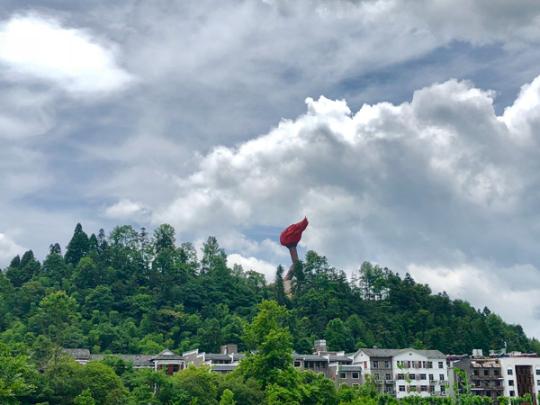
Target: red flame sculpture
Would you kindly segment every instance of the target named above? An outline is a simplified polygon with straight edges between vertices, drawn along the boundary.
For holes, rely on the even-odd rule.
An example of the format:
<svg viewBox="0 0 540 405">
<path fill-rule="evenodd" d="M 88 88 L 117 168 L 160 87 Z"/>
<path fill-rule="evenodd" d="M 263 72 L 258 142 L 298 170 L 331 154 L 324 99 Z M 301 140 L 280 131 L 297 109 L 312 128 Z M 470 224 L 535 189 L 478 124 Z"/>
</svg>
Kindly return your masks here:
<svg viewBox="0 0 540 405">
<path fill-rule="evenodd" d="M 291 257 L 292 264 L 284 279 L 285 292 L 289 295 L 291 294 L 291 281 L 295 265 L 298 260 L 297 245 L 301 239 L 303 231 L 307 228 L 309 222 L 308 221 L 306 216 L 302 221 L 296 223 L 289 226 L 284 230 L 282 232 L 280 236 L 280 243 L 284 246 L 288 248 L 290 253 Z"/>
<path fill-rule="evenodd" d="M 280 238 L 280 243 L 284 246 L 289 247 L 296 247 L 300 240 L 303 232 L 307 227 L 309 223 L 306 216 L 302 221 L 296 223 L 289 226 L 281 233 Z"/>
</svg>

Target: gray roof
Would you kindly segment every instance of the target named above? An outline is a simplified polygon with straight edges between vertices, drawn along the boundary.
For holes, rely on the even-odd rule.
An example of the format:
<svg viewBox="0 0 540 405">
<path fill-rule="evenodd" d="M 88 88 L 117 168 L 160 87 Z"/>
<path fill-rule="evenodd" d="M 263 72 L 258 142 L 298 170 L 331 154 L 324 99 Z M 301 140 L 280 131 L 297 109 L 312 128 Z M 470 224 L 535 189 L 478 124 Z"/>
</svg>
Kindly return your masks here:
<svg viewBox="0 0 540 405">
<path fill-rule="evenodd" d="M 63 349 L 63 352 L 71 356 L 77 360 L 89 360 L 90 358 L 90 351 L 87 349 L 76 348 L 74 349 Z"/>
<path fill-rule="evenodd" d="M 131 363 L 135 367 L 153 367 L 152 359 L 154 358 L 154 355 L 125 354 L 91 354 L 91 360 L 101 360 L 107 356 L 117 357 L 127 362 Z"/>
<path fill-rule="evenodd" d="M 157 355 L 151 357 L 152 360 L 184 360 L 183 356 L 177 354 L 169 350 L 170 349 L 166 349 Z"/>
<path fill-rule="evenodd" d="M 309 354 L 302 354 L 294 353 L 292 357 L 296 360 L 313 361 L 323 361 L 328 362 L 328 358 L 324 357 L 324 356 Z"/>
<path fill-rule="evenodd" d="M 361 351 L 372 357 L 392 357 L 402 353 L 406 351 L 412 351 L 422 355 L 428 358 L 434 358 L 438 359 L 447 357 L 443 353 L 437 350 L 422 350 L 410 348 L 398 349 L 390 349 L 368 348 L 361 348 L 357 351 Z"/>
<path fill-rule="evenodd" d="M 205 353 L 205 360 L 217 360 L 232 361 L 232 359 L 230 355 L 218 353 Z"/>
<path fill-rule="evenodd" d="M 353 359 L 347 356 L 338 356 L 330 355 L 329 358 L 331 362 L 339 362 L 352 363 Z"/>
</svg>

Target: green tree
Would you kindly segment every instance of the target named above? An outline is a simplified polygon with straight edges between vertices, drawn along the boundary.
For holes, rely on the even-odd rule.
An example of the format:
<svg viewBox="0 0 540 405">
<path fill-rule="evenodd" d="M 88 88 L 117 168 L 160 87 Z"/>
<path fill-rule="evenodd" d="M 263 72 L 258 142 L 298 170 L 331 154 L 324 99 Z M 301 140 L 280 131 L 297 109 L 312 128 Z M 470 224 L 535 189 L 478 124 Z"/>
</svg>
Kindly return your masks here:
<svg viewBox="0 0 540 405">
<path fill-rule="evenodd" d="M 73 402 L 74 405 L 95 405 L 96 403 L 94 399 L 90 390 L 86 388 L 83 392 L 76 397 L 75 398 Z"/>
<path fill-rule="evenodd" d="M 66 249 L 65 258 L 66 263 L 74 265 L 74 266 L 78 264 L 79 260 L 88 253 L 89 249 L 89 240 L 87 235 L 84 231 L 80 223 L 78 223 L 75 228 L 72 238 L 68 244 Z"/>
<path fill-rule="evenodd" d="M 221 397 L 219 404 L 220 405 L 235 405 L 236 403 L 236 401 L 234 399 L 234 394 L 231 390 L 227 389 L 225 389 L 222 394 Z"/>
<path fill-rule="evenodd" d="M 114 405 L 122 403 L 125 401 L 127 392 L 120 378 L 115 373 L 113 369 L 107 365 L 101 362 L 90 362 L 82 367 L 80 375 L 86 389 L 90 391 L 93 399 L 99 404 L 108 405 Z"/>
<path fill-rule="evenodd" d="M 34 392 L 36 388 L 35 382 L 37 379 L 37 370 L 30 365 L 28 357 L 21 354 L 4 344 L 0 342 L 0 402 L 3 404 L 16 404 Z"/>
<path fill-rule="evenodd" d="M 329 350 L 337 351 L 342 350 L 350 352 L 355 349 L 351 331 L 348 327 L 345 322 L 338 318 L 332 320 L 328 323 L 326 328 L 324 334 Z"/>
</svg>

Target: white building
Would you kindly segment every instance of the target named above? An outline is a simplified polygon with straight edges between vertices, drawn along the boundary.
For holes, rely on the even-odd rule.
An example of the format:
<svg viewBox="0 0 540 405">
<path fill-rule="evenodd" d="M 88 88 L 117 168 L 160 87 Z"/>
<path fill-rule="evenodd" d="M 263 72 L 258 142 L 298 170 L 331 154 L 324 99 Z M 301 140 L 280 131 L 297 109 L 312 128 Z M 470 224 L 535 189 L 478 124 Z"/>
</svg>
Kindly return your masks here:
<svg viewBox="0 0 540 405">
<path fill-rule="evenodd" d="M 420 350 L 408 348 L 404 349 L 373 349 L 365 348 L 357 351 L 353 356 L 353 364 L 358 364 L 362 366 L 364 371 L 364 378 L 369 374 L 377 385 L 380 391 L 395 395 L 398 398 L 413 395 L 425 397 L 434 395 L 445 396 L 449 394 L 449 379 L 446 356 L 438 350 Z"/>
<path fill-rule="evenodd" d="M 523 396 L 528 392 L 535 398 L 540 392 L 540 357 L 528 354 L 524 354 L 517 352 L 511 352 L 506 356 L 498 358 L 501 369 L 501 375 L 504 380 L 504 396 L 512 397 L 519 396 Z"/>
</svg>

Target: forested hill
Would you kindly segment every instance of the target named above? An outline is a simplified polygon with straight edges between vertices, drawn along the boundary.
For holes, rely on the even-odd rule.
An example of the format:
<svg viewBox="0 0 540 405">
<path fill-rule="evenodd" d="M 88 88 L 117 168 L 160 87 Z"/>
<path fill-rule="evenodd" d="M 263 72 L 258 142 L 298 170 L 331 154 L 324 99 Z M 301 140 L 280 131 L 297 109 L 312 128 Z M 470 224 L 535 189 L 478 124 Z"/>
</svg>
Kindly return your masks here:
<svg viewBox="0 0 540 405">
<path fill-rule="evenodd" d="M 521 327 L 507 324 L 487 309 L 477 310 L 464 301 L 452 300 L 445 294 L 433 295 L 428 286 L 415 283 L 408 274 L 403 278 L 390 270 L 364 263 L 352 281 L 341 271 L 330 266 L 325 258 L 309 251 L 302 265 L 297 268 L 294 296 L 289 300 L 283 292 L 282 269 L 278 269 L 275 284 L 268 285 L 262 275 L 236 266 L 228 268 L 225 253 L 214 238 L 209 238 L 199 255 L 190 243 L 176 244 L 174 228 L 163 224 L 151 235 L 128 226 L 117 227 L 107 237 L 103 231 L 88 236 L 78 224 L 64 252 L 57 243 L 50 246 L 50 252 L 41 264 L 30 251 L 14 258 L 0 277 L 0 341 L 25 343 L 37 353 L 49 344 L 87 348 L 94 352 L 133 353 L 157 353 L 166 347 L 179 352 L 199 347 L 203 351 L 217 351 L 222 343 L 237 343 L 243 349 L 243 329 L 256 313 L 256 305 L 265 299 L 274 299 L 290 308 L 290 324 L 296 352 L 310 352 L 315 339 L 326 338 L 330 349 L 352 351 L 359 347 L 411 347 L 437 349 L 447 353 L 469 353 L 472 348 L 499 349 L 507 342 L 509 350 L 540 351 L 540 342 L 526 338 Z"/>
</svg>

